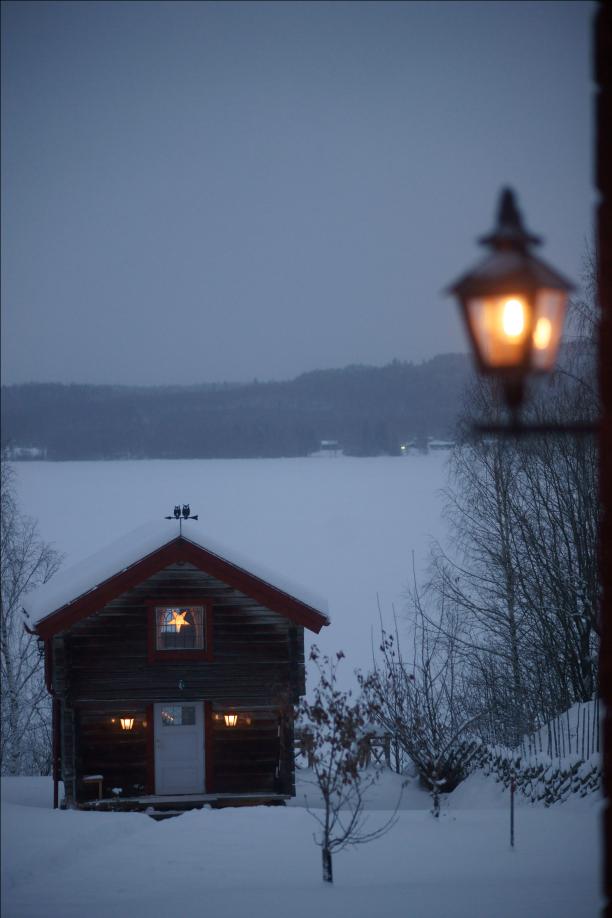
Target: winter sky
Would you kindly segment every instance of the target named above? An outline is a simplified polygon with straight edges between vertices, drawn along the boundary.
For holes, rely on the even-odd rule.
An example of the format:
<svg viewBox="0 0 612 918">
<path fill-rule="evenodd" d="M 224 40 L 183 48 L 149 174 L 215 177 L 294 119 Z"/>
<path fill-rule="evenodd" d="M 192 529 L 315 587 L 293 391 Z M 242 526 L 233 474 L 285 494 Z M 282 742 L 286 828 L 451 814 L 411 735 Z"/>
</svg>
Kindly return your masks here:
<svg viewBox="0 0 612 918">
<path fill-rule="evenodd" d="M 466 347 L 453 302 L 442 293 L 444 286 L 480 256 L 474 239 L 490 227 L 501 185 L 515 186 L 528 226 L 547 239 L 542 255 L 577 281 L 592 219 L 592 90 L 589 52 L 594 4 L 587 2 L 42 2 L 4 2 L 2 13 L 2 380 L 158 384 L 224 380 L 283 379 L 314 368 L 420 359 Z"/>
</svg>

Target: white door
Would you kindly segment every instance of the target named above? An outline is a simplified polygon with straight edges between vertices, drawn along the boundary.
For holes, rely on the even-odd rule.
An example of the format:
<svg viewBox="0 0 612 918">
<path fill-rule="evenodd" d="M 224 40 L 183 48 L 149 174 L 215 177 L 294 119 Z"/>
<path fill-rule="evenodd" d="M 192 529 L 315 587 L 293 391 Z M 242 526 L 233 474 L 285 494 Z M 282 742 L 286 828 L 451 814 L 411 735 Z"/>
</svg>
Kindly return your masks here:
<svg viewBox="0 0 612 918">
<path fill-rule="evenodd" d="M 158 795 L 181 794 L 195 794 L 204 792 L 204 722 L 202 702 L 172 702 L 170 703 L 155 704 L 154 731 L 155 739 L 155 791 Z"/>
</svg>

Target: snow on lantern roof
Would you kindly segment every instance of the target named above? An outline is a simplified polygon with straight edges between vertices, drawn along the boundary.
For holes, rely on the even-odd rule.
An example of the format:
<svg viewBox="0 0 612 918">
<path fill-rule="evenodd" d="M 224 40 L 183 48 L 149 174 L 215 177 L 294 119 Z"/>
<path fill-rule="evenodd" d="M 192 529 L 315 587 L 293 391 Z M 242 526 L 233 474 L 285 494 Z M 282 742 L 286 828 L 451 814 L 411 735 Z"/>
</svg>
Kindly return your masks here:
<svg viewBox="0 0 612 918">
<path fill-rule="evenodd" d="M 180 533 L 178 522 L 162 520 L 144 524 L 73 566 L 57 573 L 52 579 L 28 595 L 23 606 L 30 617 L 32 624 L 36 626 L 59 610 L 81 598 L 165 546 L 176 541 L 179 537 L 250 577 L 306 606 L 323 619 L 322 624 L 330 624 L 327 601 L 301 585 L 291 581 L 248 559 L 204 534 L 200 523 L 182 519 Z"/>
</svg>

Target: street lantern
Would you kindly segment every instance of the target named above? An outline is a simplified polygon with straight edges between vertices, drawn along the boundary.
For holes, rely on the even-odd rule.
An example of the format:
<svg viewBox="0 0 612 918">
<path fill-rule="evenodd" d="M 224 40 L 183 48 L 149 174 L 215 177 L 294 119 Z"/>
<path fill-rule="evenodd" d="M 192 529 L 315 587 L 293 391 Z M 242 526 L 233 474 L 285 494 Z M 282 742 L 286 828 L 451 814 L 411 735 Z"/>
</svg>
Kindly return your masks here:
<svg viewBox="0 0 612 918">
<path fill-rule="evenodd" d="M 526 231 L 512 191 L 506 188 L 501 193 L 496 226 L 492 232 L 479 239 L 479 243 L 492 250 L 485 258 L 447 289 L 458 298 L 479 371 L 501 379 L 508 407 L 516 413 L 522 400 L 527 375 L 552 371 L 554 366 L 562 332 L 568 294 L 573 288 L 571 283 L 551 267 L 533 255 L 529 249 L 541 243 L 540 238 Z"/>
</svg>

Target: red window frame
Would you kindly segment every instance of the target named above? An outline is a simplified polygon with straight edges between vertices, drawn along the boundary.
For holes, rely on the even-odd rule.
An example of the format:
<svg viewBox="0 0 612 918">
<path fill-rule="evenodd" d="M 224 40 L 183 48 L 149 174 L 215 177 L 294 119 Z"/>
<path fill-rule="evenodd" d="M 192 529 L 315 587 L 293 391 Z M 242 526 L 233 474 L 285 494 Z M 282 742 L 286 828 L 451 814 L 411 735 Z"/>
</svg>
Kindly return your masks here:
<svg viewBox="0 0 612 918">
<path fill-rule="evenodd" d="M 165 599 L 149 600 L 147 603 L 148 611 L 147 643 L 148 661 L 150 663 L 185 661 L 210 661 L 214 658 L 212 654 L 213 622 L 213 608 L 211 603 L 200 599 L 185 598 L 175 601 Z M 197 606 L 203 608 L 203 617 L 204 649 L 179 649 L 165 650 L 157 648 L 156 617 L 156 608 L 183 608 L 190 606 Z"/>
</svg>

